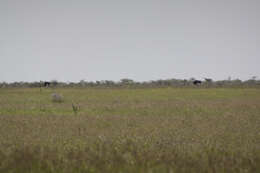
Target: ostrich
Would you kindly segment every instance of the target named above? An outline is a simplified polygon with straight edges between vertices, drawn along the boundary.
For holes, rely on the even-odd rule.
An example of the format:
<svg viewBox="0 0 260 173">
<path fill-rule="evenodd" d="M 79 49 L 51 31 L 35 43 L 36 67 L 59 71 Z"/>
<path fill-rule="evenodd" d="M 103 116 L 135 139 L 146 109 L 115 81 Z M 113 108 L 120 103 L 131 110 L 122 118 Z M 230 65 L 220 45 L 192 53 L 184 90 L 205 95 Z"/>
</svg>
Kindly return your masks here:
<svg viewBox="0 0 260 173">
<path fill-rule="evenodd" d="M 44 82 L 44 87 L 49 87 L 51 83 L 49 82 Z"/>
<path fill-rule="evenodd" d="M 198 80 L 194 80 L 193 83 L 194 85 L 198 85 L 202 84 L 202 81 Z"/>
</svg>

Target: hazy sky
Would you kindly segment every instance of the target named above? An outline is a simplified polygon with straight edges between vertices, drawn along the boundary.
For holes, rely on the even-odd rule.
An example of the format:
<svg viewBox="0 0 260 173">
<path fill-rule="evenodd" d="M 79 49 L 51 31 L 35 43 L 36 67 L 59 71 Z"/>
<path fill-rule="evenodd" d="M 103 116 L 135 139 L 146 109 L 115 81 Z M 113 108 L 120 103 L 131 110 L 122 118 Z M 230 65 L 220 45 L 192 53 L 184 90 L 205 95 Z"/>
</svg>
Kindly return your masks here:
<svg viewBox="0 0 260 173">
<path fill-rule="evenodd" d="M 117 81 L 123 78 L 130 78 L 138 81 L 175 78 L 189 78 L 194 77 L 200 79 L 207 77 L 215 79 L 227 79 L 229 75 L 233 78 L 247 79 L 255 75 L 260 78 L 260 0 L 146 0 L 0 0 L 0 81 L 38 81 L 42 80 L 77 81 L 83 79 L 88 81 L 103 80 L 113 80 Z"/>
</svg>

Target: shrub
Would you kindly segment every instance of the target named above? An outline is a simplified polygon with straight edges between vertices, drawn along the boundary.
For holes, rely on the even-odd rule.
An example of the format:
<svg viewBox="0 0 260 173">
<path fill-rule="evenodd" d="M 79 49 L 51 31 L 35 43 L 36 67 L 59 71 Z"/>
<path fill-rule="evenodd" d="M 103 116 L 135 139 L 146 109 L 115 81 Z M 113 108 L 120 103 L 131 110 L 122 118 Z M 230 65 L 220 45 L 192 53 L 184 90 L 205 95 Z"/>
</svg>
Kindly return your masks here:
<svg viewBox="0 0 260 173">
<path fill-rule="evenodd" d="M 64 99 L 62 95 L 57 93 L 53 93 L 52 96 L 52 100 L 53 102 L 57 102 L 60 103 L 64 101 Z"/>
</svg>

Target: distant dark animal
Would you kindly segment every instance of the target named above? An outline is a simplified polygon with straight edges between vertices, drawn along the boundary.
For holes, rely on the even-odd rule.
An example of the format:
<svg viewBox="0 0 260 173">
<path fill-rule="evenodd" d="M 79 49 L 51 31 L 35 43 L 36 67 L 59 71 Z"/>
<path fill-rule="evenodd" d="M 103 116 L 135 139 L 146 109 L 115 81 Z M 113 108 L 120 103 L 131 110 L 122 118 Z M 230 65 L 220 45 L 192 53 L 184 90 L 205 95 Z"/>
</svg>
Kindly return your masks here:
<svg viewBox="0 0 260 173">
<path fill-rule="evenodd" d="M 44 87 L 49 87 L 51 83 L 49 82 L 44 82 Z"/>
<path fill-rule="evenodd" d="M 193 83 L 195 85 L 199 85 L 203 82 L 199 80 L 198 80 L 194 80 Z"/>
</svg>

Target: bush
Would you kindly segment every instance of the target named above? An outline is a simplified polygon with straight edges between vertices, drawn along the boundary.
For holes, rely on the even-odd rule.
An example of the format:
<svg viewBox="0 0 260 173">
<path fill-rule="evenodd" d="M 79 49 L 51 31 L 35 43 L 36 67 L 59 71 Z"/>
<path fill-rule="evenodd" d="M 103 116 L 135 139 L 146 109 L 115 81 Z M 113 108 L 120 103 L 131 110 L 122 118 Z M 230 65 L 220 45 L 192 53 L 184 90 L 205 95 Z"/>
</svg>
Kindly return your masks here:
<svg viewBox="0 0 260 173">
<path fill-rule="evenodd" d="M 64 101 L 64 99 L 62 95 L 57 93 L 53 93 L 52 96 L 52 100 L 53 102 L 57 102 L 60 103 Z"/>
</svg>

